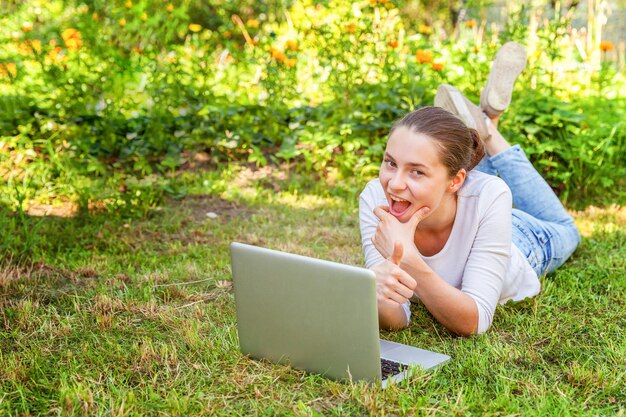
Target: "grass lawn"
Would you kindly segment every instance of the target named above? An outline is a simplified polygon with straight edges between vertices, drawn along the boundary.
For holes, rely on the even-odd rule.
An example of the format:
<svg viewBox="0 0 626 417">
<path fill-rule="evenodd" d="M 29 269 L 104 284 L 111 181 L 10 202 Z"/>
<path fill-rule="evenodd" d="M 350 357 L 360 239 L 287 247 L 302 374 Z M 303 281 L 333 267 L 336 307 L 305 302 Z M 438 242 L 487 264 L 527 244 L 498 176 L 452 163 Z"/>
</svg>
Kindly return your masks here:
<svg viewBox="0 0 626 417">
<path fill-rule="evenodd" d="M 281 185 L 269 170 L 253 177 L 234 173 L 216 188 L 210 174 L 187 174 L 188 196 L 181 200 L 173 200 L 139 220 L 103 215 L 31 219 L 37 235 L 33 248 L 36 264 L 25 266 L 5 259 L 0 270 L 0 415 L 201 415 L 286 415 L 623 415 L 626 409 L 626 207 L 591 208 L 574 213 L 584 239 L 572 259 L 553 275 L 542 278 L 542 293 L 534 299 L 498 308 L 492 329 L 485 335 L 467 339 L 450 336 L 420 305 L 413 305 L 413 324 L 404 331 L 382 334 L 385 338 L 449 354 L 452 361 L 433 372 L 419 372 L 411 379 L 382 391 L 379 385 L 335 382 L 286 367 L 242 357 L 238 349 L 228 243 L 235 240 L 355 265 L 362 265 L 357 210 L 357 191 L 304 193 L 286 182 Z"/>
</svg>

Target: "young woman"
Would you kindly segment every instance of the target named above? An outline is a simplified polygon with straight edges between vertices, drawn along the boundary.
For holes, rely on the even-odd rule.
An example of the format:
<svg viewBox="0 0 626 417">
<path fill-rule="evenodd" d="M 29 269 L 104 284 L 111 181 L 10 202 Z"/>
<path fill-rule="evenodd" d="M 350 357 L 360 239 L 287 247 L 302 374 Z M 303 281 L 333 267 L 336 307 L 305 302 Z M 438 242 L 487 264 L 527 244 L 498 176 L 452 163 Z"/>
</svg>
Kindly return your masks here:
<svg viewBox="0 0 626 417">
<path fill-rule="evenodd" d="M 539 276 L 555 270 L 572 254 L 580 240 L 575 224 L 552 190 L 534 168 L 518 145 L 511 146 L 497 130 L 498 117 L 508 104 L 513 83 L 521 69 L 515 74 L 509 70 L 520 53 L 509 53 L 507 57 L 499 53 L 493 66 L 480 108 L 474 105 L 451 86 L 439 86 L 435 102 L 442 107 L 425 107 L 411 113 L 395 123 L 390 132 L 379 177 L 367 184 L 360 197 L 360 223 L 366 266 L 376 273 L 380 327 L 397 329 L 407 326 L 410 318 L 409 299 L 418 298 L 436 319 L 451 332 L 466 336 L 484 332 L 490 327 L 497 304 L 534 296 L 540 291 Z"/>
</svg>

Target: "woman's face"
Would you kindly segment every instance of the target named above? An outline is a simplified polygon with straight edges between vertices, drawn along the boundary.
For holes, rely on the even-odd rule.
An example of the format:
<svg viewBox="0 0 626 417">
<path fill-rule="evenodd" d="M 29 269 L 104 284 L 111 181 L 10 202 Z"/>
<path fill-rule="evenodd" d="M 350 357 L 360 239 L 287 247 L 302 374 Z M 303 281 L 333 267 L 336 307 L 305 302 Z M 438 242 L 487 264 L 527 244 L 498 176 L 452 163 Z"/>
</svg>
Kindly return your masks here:
<svg viewBox="0 0 626 417">
<path fill-rule="evenodd" d="M 406 222 L 422 207 L 429 207 L 430 211 L 428 217 L 433 216 L 444 200 L 458 189 L 454 180 L 450 178 L 447 169 L 442 163 L 436 143 L 429 136 L 419 133 L 415 133 L 405 127 L 399 127 L 391 135 L 388 140 L 384 158 L 379 174 L 379 178 L 387 199 L 391 213 L 402 223 Z"/>
</svg>

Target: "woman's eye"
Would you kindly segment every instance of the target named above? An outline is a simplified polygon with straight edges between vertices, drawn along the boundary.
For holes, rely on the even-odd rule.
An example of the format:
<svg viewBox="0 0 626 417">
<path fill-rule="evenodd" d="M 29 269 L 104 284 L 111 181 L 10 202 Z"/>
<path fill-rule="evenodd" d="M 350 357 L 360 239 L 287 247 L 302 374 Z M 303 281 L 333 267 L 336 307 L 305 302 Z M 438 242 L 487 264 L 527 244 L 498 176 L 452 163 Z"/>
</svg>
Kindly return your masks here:
<svg viewBox="0 0 626 417">
<path fill-rule="evenodd" d="M 395 162 L 394 162 L 390 160 L 384 160 L 384 162 L 387 166 L 391 167 L 395 167 L 396 166 Z"/>
<path fill-rule="evenodd" d="M 411 170 L 411 173 L 414 175 L 423 175 L 423 172 L 419 170 Z"/>
</svg>

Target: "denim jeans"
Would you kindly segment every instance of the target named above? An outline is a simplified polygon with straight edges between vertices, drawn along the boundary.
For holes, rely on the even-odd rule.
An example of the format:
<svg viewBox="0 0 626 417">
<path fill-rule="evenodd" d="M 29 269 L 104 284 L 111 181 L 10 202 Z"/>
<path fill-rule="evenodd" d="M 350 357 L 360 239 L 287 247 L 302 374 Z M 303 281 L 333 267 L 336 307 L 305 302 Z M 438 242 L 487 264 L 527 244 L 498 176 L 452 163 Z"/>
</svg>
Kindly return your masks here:
<svg viewBox="0 0 626 417">
<path fill-rule="evenodd" d="M 572 218 L 566 211 L 559 200 L 550 187 L 532 165 L 519 145 L 515 145 L 505 151 L 491 157 L 487 156 L 477 165 L 475 169 L 493 175 L 499 175 L 511 189 L 514 207 L 512 214 L 512 241 L 526 257 L 532 267 L 539 276 L 552 272 L 569 258 L 580 242 L 580 236 Z"/>
</svg>

